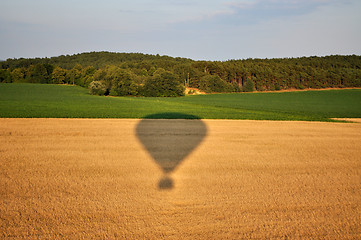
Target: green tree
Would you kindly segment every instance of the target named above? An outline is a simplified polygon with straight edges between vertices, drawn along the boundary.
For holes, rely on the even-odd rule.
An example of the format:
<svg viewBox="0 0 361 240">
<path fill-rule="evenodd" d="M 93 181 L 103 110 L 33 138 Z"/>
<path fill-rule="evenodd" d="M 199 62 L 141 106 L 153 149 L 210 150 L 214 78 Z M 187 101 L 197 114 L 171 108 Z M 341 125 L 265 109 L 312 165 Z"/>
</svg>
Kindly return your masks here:
<svg viewBox="0 0 361 240">
<path fill-rule="evenodd" d="M 243 91 L 246 92 L 253 92 L 255 90 L 255 86 L 254 82 L 252 78 L 248 78 L 244 86 L 243 87 Z"/>
<path fill-rule="evenodd" d="M 10 83 L 12 82 L 11 78 L 10 71 L 9 69 L 0 69 L 0 83 Z"/>
<path fill-rule="evenodd" d="M 169 97 L 184 96 L 184 94 L 185 88 L 178 76 L 169 71 L 163 70 L 165 69 L 160 69 L 155 72 L 153 76 L 148 78 L 144 86 L 143 92 L 144 96 L 153 97 Z"/>
<path fill-rule="evenodd" d="M 10 75 L 11 75 L 12 82 L 25 82 L 25 75 L 24 68 L 15 68 L 15 69 L 11 71 Z"/>
<path fill-rule="evenodd" d="M 81 76 L 78 80 L 78 82 L 77 84 L 83 87 L 88 87 L 90 83 L 94 80 L 93 77 L 96 71 L 95 67 L 89 66 L 88 67 L 77 69 L 82 72 L 81 73 L 80 77 Z"/>
<path fill-rule="evenodd" d="M 53 83 L 58 84 L 62 84 L 66 83 L 66 71 L 63 69 L 57 66 L 58 67 L 55 67 L 53 71 L 52 76 Z"/>
<path fill-rule="evenodd" d="M 199 84 L 199 89 L 203 91 L 208 93 L 215 92 L 232 92 L 234 91 L 234 87 L 231 84 L 224 81 L 217 75 L 206 75 L 201 78 L 198 84 Z"/>
<path fill-rule="evenodd" d="M 111 70 L 108 74 L 109 74 L 108 78 L 111 82 L 111 86 L 110 93 L 108 94 L 115 96 L 136 96 L 138 93 L 138 85 L 135 83 L 133 74 L 128 70 L 124 69 L 116 68 Z"/>
<path fill-rule="evenodd" d="M 50 77 L 48 73 L 47 68 L 42 64 L 36 64 L 33 69 L 31 73 L 31 82 L 34 83 L 49 83 L 50 81 Z"/>
<path fill-rule="evenodd" d="M 277 81 L 274 85 L 274 90 L 278 91 L 282 89 L 281 88 L 278 82 Z"/>
<path fill-rule="evenodd" d="M 82 76 L 82 67 L 78 64 L 77 64 L 69 71 L 69 75 L 70 83 L 75 84 L 80 85 L 81 78 Z"/>
<path fill-rule="evenodd" d="M 92 81 L 89 85 L 89 93 L 93 95 L 103 95 L 105 94 L 107 90 L 106 85 L 103 81 Z"/>
</svg>

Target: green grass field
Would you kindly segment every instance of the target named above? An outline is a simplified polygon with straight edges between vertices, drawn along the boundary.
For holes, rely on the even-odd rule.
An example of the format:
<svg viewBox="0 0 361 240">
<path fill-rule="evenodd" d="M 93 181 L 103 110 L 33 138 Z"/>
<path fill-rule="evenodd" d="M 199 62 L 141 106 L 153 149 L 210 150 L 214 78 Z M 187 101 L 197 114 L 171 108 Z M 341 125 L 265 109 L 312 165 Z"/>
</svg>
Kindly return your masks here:
<svg viewBox="0 0 361 240">
<path fill-rule="evenodd" d="M 295 120 L 318 121 L 330 121 L 330 118 L 361 118 L 361 89 L 355 89 L 289 92 L 217 94 L 190 96 L 175 98 L 112 97 L 94 96 L 88 94 L 88 90 L 77 86 L 59 85 L 25 84 L 13 84 L 0 84 L 0 117 L 5 118 L 144 118 L 153 114 L 158 118 L 182 118 L 186 116 L 204 119 L 245 119 L 268 120 Z"/>
</svg>

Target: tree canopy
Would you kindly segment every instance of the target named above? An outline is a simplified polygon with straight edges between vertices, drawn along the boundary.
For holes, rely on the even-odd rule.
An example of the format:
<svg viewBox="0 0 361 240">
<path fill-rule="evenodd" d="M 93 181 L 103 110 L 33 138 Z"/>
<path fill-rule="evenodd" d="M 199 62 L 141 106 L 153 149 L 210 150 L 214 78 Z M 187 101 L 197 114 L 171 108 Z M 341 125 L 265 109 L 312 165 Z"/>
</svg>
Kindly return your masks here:
<svg viewBox="0 0 361 240">
<path fill-rule="evenodd" d="M 206 92 L 226 92 L 279 90 L 286 89 L 361 87 L 361 56 L 354 55 L 346 56 L 337 55 L 322 57 L 312 57 L 269 59 L 251 59 L 220 61 L 196 61 L 185 58 L 176 58 L 164 56 L 134 53 L 90 52 L 86 53 L 48 58 L 16 59 L 10 59 L 0 62 L 0 82 L 19 82 L 40 83 L 73 84 L 90 88 L 90 92 L 94 94 L 121 96 L 183 96 L 184 87 L 198 88 Z"/>
</svg>

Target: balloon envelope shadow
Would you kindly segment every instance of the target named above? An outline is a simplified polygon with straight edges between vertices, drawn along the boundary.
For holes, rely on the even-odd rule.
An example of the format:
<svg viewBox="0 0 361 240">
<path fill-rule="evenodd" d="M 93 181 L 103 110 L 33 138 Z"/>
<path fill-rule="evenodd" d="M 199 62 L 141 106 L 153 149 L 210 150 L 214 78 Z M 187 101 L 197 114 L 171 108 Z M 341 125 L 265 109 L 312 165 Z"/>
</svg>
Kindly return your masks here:
<svg viewBox="0 0 361 240">
<path fill-rule="evenodd" d="M 145 118 L 140 121 L 136 128 L 136 132 L 137 136 L 154 160 L 162 170 L 164 174 L 158 185 L 159 189 L 173 189 L 173 181 L 169 176 L 170 173 L 176 169 L 179 165 L 202 141 L 206 135 L 207 131 L 207 128 L 203 121 L 202 122 L 198 116 L 179 113 L 159 113 L 146 116 Z"/>
</svg>

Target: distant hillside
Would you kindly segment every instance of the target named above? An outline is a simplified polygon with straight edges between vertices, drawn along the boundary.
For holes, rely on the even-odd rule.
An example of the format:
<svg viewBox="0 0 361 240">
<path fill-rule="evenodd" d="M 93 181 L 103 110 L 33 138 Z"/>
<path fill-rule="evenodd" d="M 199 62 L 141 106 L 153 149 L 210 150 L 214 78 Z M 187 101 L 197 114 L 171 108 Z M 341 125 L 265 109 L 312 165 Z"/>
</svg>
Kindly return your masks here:
<svg viewBox="0 0 361 240">
<path fill-rule="evenodd" d="M 65 69 L 69 69 L 73 68 L 77 63 L 84 67 L 88 66 L 92 66 L 98 69 L 99 68 L 109 65 L 116 65 L 125 62 L 130 62 L 151 61 L 155 60 L 170 61 L 170 60 L 179 62 L 184 61 L 191 61 L 193 60 L 182 58 L 175 58 L 167 56 L 154 55 L 138 53 L 120 53 L 108 52 L 102 51 L 104 52 L 90 52 L 71 55 L 62 55 L 57 57 L 45 58 L 31 58 L 9 59 L 5 61 L 1 64 L 1 68 L 11 68 L 28 67 L 32 65 L 41 64 L 49 64 L 56 65 Z"/>
<path fill-rule="evenodd" d="M 78 54 L 48 58 L 18 59 L 9 59 L 0 63 L 0 82 L 16 82 L 74 84 L 91 88 L 91 92 L 95 94 L 115 95 L 126 96 L 131 95 L 174 96 L 175 88 L 178 96 L 183 88 L 196 88 L 206 93 L 219 92 L 261 91 L 291 89 L 361 87 L 361 56 L 354 55 L 346 56 L 338 55 L 319 57 L 284 58 L 276 59 L 253 59 L 218 61 L 199 61 L 183 58 L 176 58 L 165 56 L 134 53 L 91 52 Z M 157 92 L 161 88 L 165 93 Z"/>
</svg>

